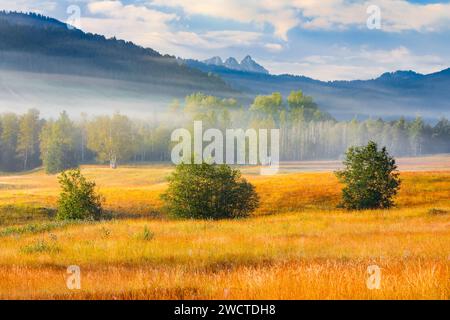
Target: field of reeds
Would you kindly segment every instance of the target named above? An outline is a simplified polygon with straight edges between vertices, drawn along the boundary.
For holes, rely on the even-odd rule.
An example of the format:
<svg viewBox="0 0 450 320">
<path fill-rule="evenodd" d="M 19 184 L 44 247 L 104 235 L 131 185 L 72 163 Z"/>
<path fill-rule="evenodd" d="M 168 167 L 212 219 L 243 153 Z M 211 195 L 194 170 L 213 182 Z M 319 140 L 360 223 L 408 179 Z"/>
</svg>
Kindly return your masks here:
<svg viewBox="0 0 450 320">
<path fill-rule="evenodd" d="M 436 158 L 424 158 L 413 165 L 405 159 L 405 170 L 401 171 L 402 186 L 394 208 L 389 210 L 346 211 L 338 208 L 341 187 L 331 171 L 303 170 L 300 163 L 286 165 L 277 176 L 258 176 L 254 168 L 243 169 L 245 177 L 254 184 L 261 198 L 261 206 L 251 217 L 239 220 L 199 221 L 168 219 L 161 211 L 162 204 L 159 196 L 166 188 L 165 178 L 173 168 L 165 165 L 124 166 L 114 170 L 99 166 L 82 166 L 83 174 L 97 182 L 99 192 L 105 196 L 109 219 L 101 222 L 59 222 L 54 220 L 58 190 L 57 177 L 46 175 L 40 170 L 20 175 L 0 175 L 0 299 L 285 299 L 450 299 L 450 157 L 443 156 L 435 165 Z M 78 265 L 81 271 L 81 290 L 68 290 L 66 283 L 69 265 Z M 367 267 L 376 264 L 381 270 L 380 289 L 369 289 L 366 284 L 368 278 Z M 312 165 L 320 168 L 320 163 Z"/>
</svg>

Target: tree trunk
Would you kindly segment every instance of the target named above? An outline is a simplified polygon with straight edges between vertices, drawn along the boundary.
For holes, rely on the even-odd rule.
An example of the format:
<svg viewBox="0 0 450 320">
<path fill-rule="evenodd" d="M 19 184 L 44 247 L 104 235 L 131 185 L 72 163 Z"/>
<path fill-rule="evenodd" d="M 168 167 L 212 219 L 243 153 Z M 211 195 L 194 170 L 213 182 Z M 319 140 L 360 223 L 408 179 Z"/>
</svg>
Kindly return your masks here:
<svg viewBox="0 0 450 320">
<path fill-rule="evenodd" d="M 112 169 L 116 169 L 117 167 L 117 161 L 116 156 L 111 156 L 110 159 L 110 168 Z"/>
</svg>

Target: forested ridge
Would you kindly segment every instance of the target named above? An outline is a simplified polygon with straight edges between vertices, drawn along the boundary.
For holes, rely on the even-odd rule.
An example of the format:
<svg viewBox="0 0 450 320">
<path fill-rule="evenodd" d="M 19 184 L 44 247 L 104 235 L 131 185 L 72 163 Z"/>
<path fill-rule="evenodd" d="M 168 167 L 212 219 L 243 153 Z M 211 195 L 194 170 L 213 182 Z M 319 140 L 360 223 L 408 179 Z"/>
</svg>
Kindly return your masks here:
<svg viewBox="0 0 450 320">
<path fill-rule="evenodd" d="M 148 83 L 148 90 L 175 96 L 184 96 L 194 91 L 214 92 L 226 96 L 234 92 L 224 81 L 216 77 L 179 63 L 175 57 L 161 54 L 155 50 L 138 46 L 129 41 L 119 40 L 115 38 L 108 39 L 101 35 L 87 33 L 74 28 L 69 28 L 66 24 L 54 19 L 32 13 L 28 14 L 12 12 L 0 12 L 0 68 L 8 70 L 16 70 L 41 73 L 49 73 L 77 75 Z M 157 84 L 157 89 L 152 87 Z"/>
<path fill-rule="evenodd" d="M 370 140 L 374 140 L 381 146 L 386 146 L 390 153 L 396 156 L 415 156 L 429 154 L 450 152 L 450 122 L 444 118 L 434 125 L 427 124 L 419 117 L 412 121 L 408 121 L 403 118 L 390 121 L 379 119 L 337 121 L 330 115 L 321 111 L 312 98 L 304 95 L 301 91 L 293 91 L 287 98 L 278 93 L 265 96 L 257 96 L 249 106 L 242 105 L 235 99 L 225 99 L 198 93 L 187 96 L 184 101 L 175 100 L 169 107 L 166 113 L 156 114 L 146 119 L 134 119 L 119 113 L 100 116 L 89 116 L 84 114 L 73 120 L 63 111 L 57 119 L 42 119 L 38 110 L 33 109 L 24 114 L 5 113 L 0 115 L 0 171 L 15 171 L 28 170 L 44 165 L 48 172 L 52 173 L 84 163 L 110 163 L 119 164 L 128 163 L 169 161 L 172 147 L 171 134 L 174 130 L 181 127 L 192 130 L 193 120 L 202 120 L 204 129 L 215 128 L 223 130 L 231 128 L 280 129 L 280 157 L 282 161 L 333 159 L 339 159 L 349 146 L 366 144 Z"/>
</svg>

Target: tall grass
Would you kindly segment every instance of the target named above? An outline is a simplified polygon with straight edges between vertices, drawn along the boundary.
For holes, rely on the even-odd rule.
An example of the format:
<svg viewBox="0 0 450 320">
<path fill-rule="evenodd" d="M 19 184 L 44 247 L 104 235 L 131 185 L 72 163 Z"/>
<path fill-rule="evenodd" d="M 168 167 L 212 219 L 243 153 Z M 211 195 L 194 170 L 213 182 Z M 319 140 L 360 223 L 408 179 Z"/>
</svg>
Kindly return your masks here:
<svg viewBox="0 0 450 320">
<path fill-rule="evenodd" d="M 62 223 L 29 221 L 25 224 L 0 226 L 0 298 L 71 299 L 350 299 L 449 299 L 450 215 L 442 213 L 450 211 L 450 171 L 402 173 L 403 184 L 394 209 L 388 210 L 348 212 L 336 209 L 341 189 L 332 173 L 297 173 L 266 177 L 247 175 L 261 196 L 261 207 L 253 217 L 241 220 L 203 221 L 168 220 L 161 216 L 149 218 L 151 214 L 157 215 L 160 207 L 159 195 L 165 188 L 164 177 L 171 168 L 148 167 L 109 169 L 94 167 L 84 168 L 84 173 L 96 180 L 106 198 L 106 205 L 119 219 L 94 223 Z M 54 209 L 58 190 L 54 176 L 33 173 L 29 175 L 0 177 L 0 182 L 18 185 L 18 189 L 4 189 L 0 195 L 0 205 L 31 205 Z M 68 265 L 80 265 L 82 290 L 68 291 L 65 280 Z M 368 265 L 378 264 L 382 272 L 380 290 L 369 290 L 366 285 Z M 30 187 L 21 189 L 21 183 Z"/>
</svg>

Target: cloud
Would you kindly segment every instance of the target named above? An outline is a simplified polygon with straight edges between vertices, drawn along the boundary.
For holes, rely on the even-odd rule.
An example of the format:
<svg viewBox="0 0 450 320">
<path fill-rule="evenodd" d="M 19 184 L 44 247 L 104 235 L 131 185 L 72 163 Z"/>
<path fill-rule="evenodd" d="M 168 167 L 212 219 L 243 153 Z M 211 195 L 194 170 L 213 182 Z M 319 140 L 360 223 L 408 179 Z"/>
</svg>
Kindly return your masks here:
<svg viewBox="0 0 450 320">
<path fill-rule="evenodd" d="M 295 61 L 261 61 L 271 72 L 279 74 L 298 74 L 321 80 L 343 80 L 366 79 L 375 78 L 387 71 L 410 70 L 413 66 L 415 71 L 426 74 L 438 71 L 448 67 L 443 59 L 434 55 L 419 55 L 415 54 L 405 47 L 400 46 L 389 50 L 375 50 L 365 47 L 361 47 L 355 50 L 344 47 L 334 47 L 329 50 L 333 52 L 333 55 L 314 55 L 305 57 Z"/>
<path fill-rule="evenodd" d="M 148 3 L 153 6 L 172 7 L 182 8 L 187 15 L 201 15 L 210 17 L 236 21 L 241 23 L 250 24 L 255 24 L 257 28 L 262 29 L 266 23 L 273 26 L 275 35 L 287 41 L 287 32 L 297 25 L 300 21 L 296 14 L 295 10 L 291 7 L 286 5 L 286 1 L 282 0 L 278 1 L 264 0 L 248 0 L 244 1 L 234 0 L 219 0 L 197 1 L 173 0 L 149 0 Z"/>
<path fill-rule="evenodd" d="M 382 32 L 398 32 L 408 30 L 423 32 L 432 32 L 448 27 L 450 19 L 450 4 L 446 3 L 421 4 L 409 2 L 405 0 L 375 0 L 367 1 L 333 0 L 322 1 L 312 0 L 279 0 L 275 1 L 267 0 L 219 0 L 199 1 L 177 0 L 148 0 L 149 4 L 155 6 L 174 7 L 181 8 L 187 15 L 199 15 L 236 21 L 243 23 L 252 23 L 261 28 L 265 25 L 271 25 L 274 29 L 274 35 L 286 41 L 290 30 L 296 27 L 315 30 L 345 30 L 352 27 L 365 28 L 368 17 L 367 8 L 372 5 L 380 7 L 382 18 Z"/>
<path fill-rule="evenodd" d="M 171 42 L 180 46 L 184 46 L 196 48 L 211 49 L 218 49 L 227 48 L 235 46 L 250 46 L 256 43 L 258 39 L 263 35 L 257 32 L 250 32 L 231 30 L 224 30 L 222 31 L 211 31 L 202 33 L 186 32 L 181 31 L 174 33 L 174 37 L 172 37 Z"/>
<path fill-rule="evenodd" d="M 177 15 L 173 14 L 165 13 L 147 8 L 143 6 L 131 5 L 125 5 L 118 1 L 95 1 L 87 4 L 87 9 L 90 16 L 82 16 L 81 23 L 83 29 L 110 37 L 114 36 L 146 46 L 150 46 L 166 42 L 166 37 L 170 36 L 170 31 L 168 23 L 177 19 Z"/>
<path fill-rule="evenodd" d="M 2 0 L 0 4 L 0 9 L 3 10 L 12 11 L 33 12 L 43 14 L 53 11 L 57 5 L 57 1 L 45 0 L 37 0 L 33 1 L 27 0 Z"/>
<path fill-rule="evenodd" d="M 151 47 L 162 52 L 175 53 L 178 55 L 191 55 L 200 48 L 203 50 L 221 49 L 236 46 L 242 47 L 250 46 L 260 39 L 262 34 L 258 32 L 229 30 L 196 32 L 181 30 L 171 27 L 171 23 L 179 21 L 180 17 L 174 13 L 167 13 L 140 5 L 128 4 L 124 4 L 120 1 L 94 1 L 87 4 L 88 16 L 82 16 L 81 23 L 83 29 L 90 32 L 102 34 L 108 37 L 114 36 L 121 39 L 132 41 L 143 46 Z"/>
<path fill-rule="evenodd" d="M 346 29 L 353 27 L 365 28 L 368 16 L 367 8 L 374 5 L 379 7 L 381 14 L 381 31 L 388 32 L 399 32 L 409 30 L 421 32 L 432 32 L 447 28 L 450 20 L 450 4 L 446 3 L 441 3 L 423 4 L 413 3 L 403 0 L 374 0 L 362 2 L 357 2 L 341 0 L 318 1 L 308 0 L 299 0 L 295 1 L 296 7 L 301 11 L 306 20 L 301 23 L 302 28 L 327 30 L 334 29 Z"/>
<path fill-rule="evenodd" d="M 283 50 L 283 46 L 281 44 L 275 43 L 268 43 L 264 44 L 264 46 L 268 51 L 275 52 L 279 52 Z"/>
</svg>

